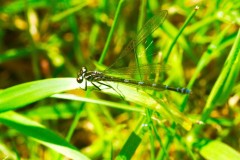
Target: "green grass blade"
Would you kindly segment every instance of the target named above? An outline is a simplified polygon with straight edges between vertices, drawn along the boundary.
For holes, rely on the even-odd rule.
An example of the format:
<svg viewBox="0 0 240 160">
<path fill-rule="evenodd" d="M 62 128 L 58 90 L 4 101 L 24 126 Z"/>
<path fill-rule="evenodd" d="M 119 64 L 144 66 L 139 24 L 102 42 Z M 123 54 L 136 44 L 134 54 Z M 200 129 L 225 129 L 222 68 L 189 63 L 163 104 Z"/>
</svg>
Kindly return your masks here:
<svg viewBox="0 0 240 160">
<path fill-rule="evenodd" d="M 51 20 L 52 22 L 56 22 L 61 20 L 70 15 L 71 15 L 80 10 L 87 5 L 87 1 L 84 1 L 78 4 L 79 5 L 74 6 L 71 8 L 57 14 L 52 17 Z"/>
<path fill-rule="evenodd" d="M 220 53 L 218 49 L 220 47 L 221 43 L 224 38 L 224 36 L 228 33 L 226 32 L 230 29 L 230 25 L 229 25 L 219 34 L 218 35 L 214 40 L 208 47 L 207 49 L 203 54 L 200 59 L 196 68 L 196 70 L 193 75 L 187 87 L 187 88 L 191 89 L 197 78 L 199 76 L 201 72 L 214 58 L 218 57 Z"/>
<path fill-rule="evenodd" d="M 200 154 L 205 158 L 209 160 L 238 160 L 240 159 L 240 155 L 239 152 L 238 152 L 231 147 L 224 143 L 220 141 L 216 140 L 208 143 L 200 149 Z"/>
<path fill-rule="evenodd" d="M 48 97 L 53 94 L 69 90 L 74 89 L 78 87 L 78 83 L 77 83 L 75 78 L 55 78 L 53 79 L 48 79 L 35 81 L 22 84 L 11 87 L 4 90 L 0 92 L 0 112 L 2 112 L 12 110 L 23 107 L 23 106 L 42 99 Z"/>
<path fill-rule="evenodd" d="M 119 15 L 120 15 L 120 11 L 122 7 L 122 5 L 124 1 L 125 0 L 120 0 L 118 4 L 117 10 L 114 18 L 113 24 L 110 30 L 109 34 L 107 38 L 107 41 L 106 42 L 100 58 L 99 61 L 100 64 L 102 64 L 104 59 L 106 56 L 109 46 L 111 40 L 113 35 L 114 31 L 115 30 Z"/>
<path fill-rule="evenodd" d="M 156 97 L 152 97 L 140 90 L 135 89 L 134 87 L 118 84 L 117 86 L 123 95 L 127 95 L 128 96 L 124 97 L 126 100 L 146 107 L 154 110 L 161 114 L 162 117 L 168 119 L 169 121 L 173 121 L 179 124 L 185 128 L 186 130 L 190 130 L 192 126 L 192 122 L 187 117 L 171 104 L 168 105 L 161 101 L 156 99 Z M 107 106 L 115 108 L 121 109 L 138 112 L 142 112 L 142 114 L 144 110 L 140 108 L 132 107 L 127 106 L 129 105 L 117 104 L 113 102 L 112 102 L 101 100 L 96 100 L 87 98 L 79 97 L 74 95 L 64 94 L 57 94 L 52 96 L 52 97 L 72 100 L 81 101 L 98 104 Z M 108 94 L 114 94 L 118 96 L 120 95 L 115 91 L 111 89 L 105 89 L 101 91 L 104 92 Z M 111 83 L 111 87 L 117 84 Z"/>
<path fill-rule="evenodd" d="M 31 54 L 31 52 L 32 52 L 34 51 L 30 48 L 19 48 L 17 49 L 10 49 L 0 54 L 0 64 L 5 62 L 13 60 L 19 58 L 27 56 Z"/>
<path fill-rule="evenodd" d="M 192 126 L 192 123 L 190 119 L 182 113 L 176 108 L 170 104 L 168 105 L 163 102 L 157 97 L 150 96 L 150 95 L 145 92 L 134 87 L 125 85 L 108 82 L 108 84 L 115 88 L 122 92 L 120 93 L 125 96 L 124 99 L 131 102 L 141 105 L 156 111 L 156 112 L 160 113 L 162 117 L 172 122 L 175 122 L 179 124 L 184 128 L 187 130 L 190 130 Z M 104 89 L 103 92 L 110 94 L 114 94 L 119 96 L 119 93 L 111 89 Z"/>
<path fill-rule="evenodd" d="M 189 16 L 188 18 L 183 25 L 179 31 L 179 33 L 177 35 L 174 39 L 172 43 L 171 44 L 171 45 L 168 50 L 164 59 L 164 62 L 167 62 L 171 52 L 178 39 L 184 30 L 191 20 L 195 15 L 197 10 L 198 10 L 198 7 L 195 7 L 195 8 Z"/>
<path fill-rule="evenodd" d="M 141 142 L 141 137 L 140 137 L 134 132 L 132 132 L 130 136 L 128 138 L 122 149 L 119 154 L 116 158 L 118 160 L 127 159 L 131 159 L 131 158 L 135 152 L 137 148 Z"/>
<path fill-rule="evenodd" d="M 240 46 L 239 48 L 240 40 L 240 29 L 239 31 L 234 44 L 226 61 L 224 65 L 224 67 L 213 88 L 210 94 L 203 112 L 202 117 L 202 121 L 205 121 L 209 116 L 211 112 L 215 107 L 217 104 L 222 103 L 223 99 L 226 100 L 227 96 L 228 97 L 231 92 L 237 77 L 239 73 L 240 67 Z"/>
<path fill-rule="evenodd" d="M 13 14 L 18 13 L 24 10 L 26 6 L 26 4 L 27 4 L 33 8 L 37 8 L 42 7 L 49 5 L 48 3 L 49 2 L 44 0 L 42 1 L 34 1 L 26 0 L 28 1 L 16 0 L 18 1 L 14 1 L 8 4 L 3 6 L 3 4 L 0 8 L 0 12 L 8 13 L 9 14 Z"/>
<path fill-rule="evenodd" d="M 78 101 L 90 103 L 97 104 L 101 106 L 107 106 L 113 108 L 122 109 L 128 111 L 140 112 L 143 113 L 144 111 L 144 109 L 135 107 L 129 107 L 129 105 L 113 102 L 99 99 L 94 99 L 90 98 L 80 97 L 75 95 L 69 94 L 55 94 L 52 96 L 50 96 L 54 98 L 65 99 Z"/>
<path fill-rule="evenodd" d="M 32 138 L 36 141 L 50 148 L 63 155 L 72 159 L 87 160 L 88 158 L 84 155 L 80 153 L 77 149 L 60 137 L 53 132 L 45 128 L 45 127 L 38 123 L 34 121 L 28 119 L 14 112 L 10 111 L 9 112 L 1 113 L 0 116 L 0 123 L 1 123 L 7 126 L 15 129 L 23 134 Z"/>
</svg>

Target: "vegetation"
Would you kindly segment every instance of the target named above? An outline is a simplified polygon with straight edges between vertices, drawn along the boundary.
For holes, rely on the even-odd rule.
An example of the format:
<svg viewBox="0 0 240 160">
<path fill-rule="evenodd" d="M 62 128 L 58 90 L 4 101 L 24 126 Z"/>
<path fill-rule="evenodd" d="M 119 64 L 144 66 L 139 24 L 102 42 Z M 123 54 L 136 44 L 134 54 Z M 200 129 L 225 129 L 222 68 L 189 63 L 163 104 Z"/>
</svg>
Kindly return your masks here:
<svg viewBox="0 0 240 160">
<path fill-rule="evenodd" d="M 1 131 L 0 140 L 0 159 L 158 159 L 208 159 L 213 160 L 232 159 L 240 159 L 240 85 L 239 81 L 240 59 L 240 21 L 240 0 L 188 1 L 145 1 L 83 1 L 69 0 L 52 1 L 18 0 L 10 1 L 1 2 L 0 9 L 0 85 L 0 127 Z M 151 35 L 147 38 L 147 42 L 154 42 L 144 50 L 143 43 L 136 48 L 139 54 L 152 56 L 142 56 L 138 59 L 139 63 L 159 63 L 166 64 L 166 74 L 159 77 L 162 83 L 177 87 L 185 87 L 192 90 L 190 95 L 185 95 L 169 91 L 153 92 L 121 84 L 108 83 L 113 87 L 118 88 L 119 92 L 110 88 L 97 91 L 89 82 L 87 91 L 83 90 L 85 83 L 79 84 L 76 80 L 77 73 L 82 66 L 86 66 L 90 69 L 101 71 L 111 65 L 126 45 L 137 33 L 148 19 L 160 12 L 167 9 L 168 15 L 163 24 Z"/>
</svg>

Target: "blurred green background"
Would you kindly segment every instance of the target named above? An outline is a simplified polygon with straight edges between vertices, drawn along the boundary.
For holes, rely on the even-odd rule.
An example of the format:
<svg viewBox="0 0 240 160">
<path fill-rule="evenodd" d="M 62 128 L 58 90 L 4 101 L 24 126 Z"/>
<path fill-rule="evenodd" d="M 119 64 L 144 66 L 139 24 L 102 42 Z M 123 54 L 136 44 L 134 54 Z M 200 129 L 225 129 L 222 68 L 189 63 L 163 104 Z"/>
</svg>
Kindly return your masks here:
<svg viewBox="0 0 240 160">
<path fill-rule="evenodd" d="M 26 83 L 49 78 L 66 77 L 76 78 L 77 73 L 82 66 L 88 66 L 92 69 L 102 70 L 111 64 L 146 21 L 161 10 L 168 10 L 168 15 L 162 26 L 153 33 L 154 46 L 153 50 L 170 66 L 168 76 L 164 83 L 174 86 L 187 87 L 192 90 L 191 95 L 183 95 L 165 91 L 160 95 L 167 98 L 167 103 L 185 114 L 171 113 L 167 120 L 151 120 L 152 107 L 147 111 L 148 102 L 143 100 L 144 106 L 128 103 L 117 96 L 96 92 L 87 92 L 75 87 L 75 90 L 67 91 L 71 87 L 60 90 L 72 95 L 76 95 L 83 99 L 65 98 L 60 95 L 51 98 L 41 99 L 51 95 L 50 91 L 40 98 L 43 91 L 38 92 L 38 88 L 30 94 L 25 94 L 26 99 L 9 98 L 6 102 L 17 101 L 14 109 L 9 108 L 0 114 L 0 159 L 61 159 L 65 157 L 82 159 L 88 157 L 92 159 L 107 159 L 114 158 L 122 154 L 132 156 L 123 146 L 136 142 L 130 135 L 138 132 L 140 124 L 148 124 L 143 134 L 137 134 L 142 139 L 136 151 L 132 145 L 133 159 L 238 159 L 240 148 L 240 99 L 239 67 L 240 63 L 240 35 L 239 31 L 240 17 L 240 2 L 236 0 L 222 0 L 202 1 L 180 0 L 170 1 L 146 0 L 105 1 L 49 0 L 17 0 L 13 1 L 8 0 L 0 2 L 0 90 L 0 105 L 7 96 L 12 97 L 24 91 L 17 89 L 3 95 L 4 90 L 13 86 Z M 180 119 L 187 119 L 191 122 L 189 130 L 183 129 L 185 125 L 176 123 Z M 110 44 L 106 47 L 110 29 L 115 24 Z M 37 98 L 29 102 L 24 101 L 33 94 Z M 59 148 L 52 144 L 58 144 L 67 148 Z M 32 86 L 28 85 L 22 90 L 26 90 Z M 36 128 L 40 126 L 39 135 Z M 29 128 L 28 123 L 35 127 Z M 49 87 L 54 83 L 49 81 Z M 62 85 L 71 83 L 66 81 Z M 128 138 L 134 142 L 127 142 Z M 177 40 L 177 34 L 181 35 Z M 199 9 L 195 10 L 197 5 Z"/>
</svg>

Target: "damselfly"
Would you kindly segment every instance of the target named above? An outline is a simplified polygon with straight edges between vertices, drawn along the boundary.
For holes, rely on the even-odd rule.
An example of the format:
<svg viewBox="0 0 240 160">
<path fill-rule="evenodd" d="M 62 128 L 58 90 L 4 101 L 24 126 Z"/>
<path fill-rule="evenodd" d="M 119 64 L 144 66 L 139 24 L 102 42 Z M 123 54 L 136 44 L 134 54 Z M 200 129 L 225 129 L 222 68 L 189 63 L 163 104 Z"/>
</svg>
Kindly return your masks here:
<svg viewBox="0 0 240 160">
<path fill-rule="evenodd" d="M 121 83 L 134 86 L 138 88 L 145 88 L 158 91 L 167 90 L 178 92 L 184 94 L 188 94 L 192 91 L 186 88 L 180 88 L 170 87 L 166 85 L 159 83 L 155 83 L 148 80 L 141 80 L 143 79 L 137 80 L 135 79 L 136 75 L 140 75 L 151 74 L 159 72 L 163 72 L 165 69 L 161 63 L 145 65 L 139 65 L 136 56 L 137 58 L 136 47 L 140 44 L 152 33 L 163 23 L 167 15 L 167 11 L 163 10 L 146 22 L 142 29 L 138 33 L 136 37 L 131 41 L 121 53 L 117 59 L 109 68 L 102 72 L 94 71 L 88 71 L 86 67 L 82 67 L 80 71 L 77 76 L 77 82 L 82 84 L 85 80 L 85 85 L 84 90 L 87 90 L 87 81 L 88 81 L 99 90 L 101 90 L 98 85 L 103 85 L 113 89 L 117 91 L 106 82 L 112 82 Z M 136 59 L 136 66 L 130 66 L 126 67 L 122 61 L 125 58 L 129 57 L 129 55 L 133 55 Z"/>
</svg>

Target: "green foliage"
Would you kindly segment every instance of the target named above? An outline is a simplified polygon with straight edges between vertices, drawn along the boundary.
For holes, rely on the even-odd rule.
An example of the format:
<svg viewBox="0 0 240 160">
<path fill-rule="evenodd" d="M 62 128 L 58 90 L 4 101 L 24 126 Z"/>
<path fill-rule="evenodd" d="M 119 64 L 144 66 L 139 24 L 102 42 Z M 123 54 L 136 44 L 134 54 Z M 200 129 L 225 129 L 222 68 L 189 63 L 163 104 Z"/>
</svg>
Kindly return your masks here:
<svg viewBox="0 0 240 160">
<path fill-rule="evenodd" d="M 78 1 L 17 0 L 0 2 L 0 85 L 1 89 L 0 94 L 0 159 L 61 159 L 65 158 L 76 159 L 199 159 L 219 160 L 224 159 L 240 159 L 239 129 L 240 119 L 240 91 L 239 75 L 240 65 L 240 15 L 239 10 L 240 4 L 238 0 L 223 0 L 203 1 L 196 3 L 189 1 L 130 1 Z M 167 91 L 155 92 L 109 82 L 118 91 L 101 86 L 102 91 L 95 90 L 91 83 L 88 83 L 88 91 L 81 90 L 86 84 L 78 84 L 76 80 L 76 74 L 83 65 L 93 69 L 103 70 L 111 65 L 124 47 L 150 17 L 156 14 L 161 10 L 168 10 L 168 16 L 163 24 L 146 40 L 154 43 L 144 51 L 144 44 L 139 45 L 136 49 L 141 55 L 138 63 L 167 63 L 166 75 L 159 76 L 162 83 L 174 86 L 186 86 L 193 91 L 190 95 L 183 95 Z M 141 56 L 148 52 L 154 52 L 152 57 Z"/>
</svg>

